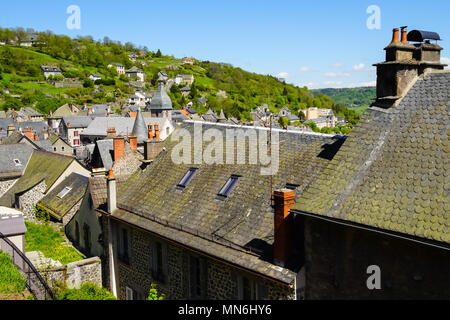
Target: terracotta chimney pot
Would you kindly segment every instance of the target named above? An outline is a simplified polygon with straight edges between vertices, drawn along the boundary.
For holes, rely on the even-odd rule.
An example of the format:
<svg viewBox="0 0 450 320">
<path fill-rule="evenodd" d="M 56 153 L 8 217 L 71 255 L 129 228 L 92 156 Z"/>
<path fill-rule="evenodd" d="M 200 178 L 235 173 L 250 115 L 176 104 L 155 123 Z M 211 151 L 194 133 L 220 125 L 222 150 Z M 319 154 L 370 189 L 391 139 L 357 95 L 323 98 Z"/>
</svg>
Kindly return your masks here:
<svg viewBox="0 0 450 320">
<path fill-rule="evenodd" d="M 153 132 L 152 125 L 150 124 L 148 124 L 148 139 L 153 139 Z"/>
<path fill-rule="evenodd" d="M 399 41 L 399 30 L 398 28 L 394 28 L 393 31 L 393 36 L 391 44 L 392 43 L 398 43 Z"/>
</svg>

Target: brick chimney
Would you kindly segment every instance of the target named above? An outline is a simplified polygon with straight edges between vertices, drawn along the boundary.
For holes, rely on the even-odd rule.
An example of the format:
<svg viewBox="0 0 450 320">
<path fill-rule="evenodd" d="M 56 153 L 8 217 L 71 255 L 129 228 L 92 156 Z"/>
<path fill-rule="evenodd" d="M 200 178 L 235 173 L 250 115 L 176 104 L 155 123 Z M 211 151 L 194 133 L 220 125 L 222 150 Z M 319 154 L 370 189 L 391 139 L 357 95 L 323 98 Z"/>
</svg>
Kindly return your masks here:
<svg viewBox="0 0 450 320">
<path fill-rule="evenodd" d="M 107 180 L 107 203 L 108 213 L 112 214 L 117 208 L 116 186 L 116 180 L 114 176 L 112 168 L 111 170 L 110 168 L 108 173 Z"/>
<path fill-rule="evenodd" d="M 384 108 L 389 108 L 396 104 L 408 91 L 417 78 L 417 77 L 433 70 L 442 70 L 446 65 L 440 63 L 440 52 L 442 49 L 438 44 L 431 44 L 427 41 L 420 40 L 421 43 L 412 44 L 407 41 L 410 39 L 419 39 L 411 35 L 417 33 L 421 34 L 421 31 L 415 30 L 407 34 L 407 27 L 401 27 L 401 41 L 399 40 L 399 28 L 393 29 L 393 35 L 391 43 L 384 49 L 386 52 L 386 61 L 374 65 L 377 69 L 377 97 L 376 102 L 372 105 Z"/>
<path fill-rule="evenodd" d="M 108 127 L 107 130 L 107 136 L 111 136 L 116 137 L 116 131 L 115 127 Z"/>
<path fill-rule="evenodd" d="M 160 139 L 160 135 L 159 126 L 157 123 L 153 126 L 155 126 L 155 139 Z"/>
<path fill-rule="evenodd" d="M 121 137 L 115 137 L 113 138 L 114 156 L 114 162 L 115 162 L 124 157 L 125 151 L 125 141 L 124 137 L 120 136 Z"/>
<path fill-rule="evenodd" d="M 275 210 L 274 223 L 274 250 L 273 255 L 275 264 L 279 266 L 284 267 L 288 261 L 292 253 L 294 244 L 294 221 L 293 216 L 289 211 L 293 206 L 295 198 L 295 191 L 288 189 L 275 190 L 273 195 L 274 199 Z"/>
<path fill-rule="evenodd" d="M 8 137 L 12 135 L 16 130 L 16 128 L 13 123 L 10 123 L 7 128 L 7 135 Z"/>
<path fill-rule="evenodd" d="M 32 127 L 28 128 L 26 128 L 23 130 L 23 134 L 29 139 L 32 141 L 36 141 L 35 138 L 35 134 L 33 132 Z"/>
<path fill-rule="evenodd" d="M 130 137 L 129 135 L 129 141 L 131 149 L 131 150 L 136 151 L 137 151 L 138 145 L 137 141 L 137 137 L 135 135 L 131 135 Z"/>
<path fill-rule="evenodd" d="M 71 127 L 71 123 L 69 121 L 67 124 L 68 129 L 69 128 Z"/>
</svg>

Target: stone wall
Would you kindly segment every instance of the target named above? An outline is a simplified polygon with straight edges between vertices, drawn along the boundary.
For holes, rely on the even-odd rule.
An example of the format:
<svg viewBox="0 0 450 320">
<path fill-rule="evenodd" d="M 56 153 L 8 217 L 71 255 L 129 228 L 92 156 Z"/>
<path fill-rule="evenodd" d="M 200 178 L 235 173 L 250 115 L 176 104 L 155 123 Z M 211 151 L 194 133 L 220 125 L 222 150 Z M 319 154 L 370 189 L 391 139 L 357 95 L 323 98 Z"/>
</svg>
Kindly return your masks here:
<svg viewBox="0 0 450 320">
<path fill-rule="evenodd" d="M 62 220 L 63 226 L 65 226 L 69 223 L 80 207 L 83 200 L 84 199 L 81 199 L 65 214 Z"/>
<path fill-rule="evenodd" d="M 168 299 L 190 299 L 190 291 L 189 280 L 190 276 L 189 265 L 189 255 L 197 256 L 203 259 L 207 274 L 202 277 L 207 278 L 205 299 L 211 300 L 232 299 L 238 299 L 237 284 L 237 277 L 244 276 L 256 283 L 259 287 L 264 288 L 265 293 L 264 298 L 273 300 L 280 299 L 295 299 L 295 290 L 294 283 L 289 286 L 234 268 L 226 264 L 192 252 L 186 249 L 167 242 L 139 229 L 125 227 L 129 230 L 130 246 L 130 253 L 129 264 L 118 261 L 118 299 L 126 299 L 126 287 L 133 289 L 139 297 L 146 299 L 151 284 L 156 282 L 160 293 L 164 293 Z M 152 245 L 156 240 L 166 246 L 166 259 L 167 281 L 163 284 L 152 278 Z M 108 270 L 104 277 L 109 278 Z M 110 283 L 107 278 L 103 283 Z"/>
<path fill-rule="evenodd" d="M 83 87 L 83 83 L 71 82 L 54 82 L 54 83 L 55 88 L 70 88 Z"/>
<path fill-rule="evenodd" d="M 306 299 L 450 299 L 450 288 L 447 283 L 450 278 L 450 251 L 411 241 L 377 233 L 340 225 L 311 218 L 305 218 L 305 250 L 306 286 L 305 291 Z M 381 273 L 381 290 L 369 290 L 367 286 L 367 280 L 372 273 L 368 274 L 366 269 L 373 264 L 379 266 Z"/>
<path fill-rule="evenodd" d="M 24 193 L 18 197 L 18 203 L 15 204 L 23 211 L 26 218 L 34 218 L 34 206 L 45 196 L 45 192 L 47 187 L 44 180 L 38 184 Z"/>
<path fill-rule="evenodd" d="M 11 179 L 9 180 L 0 180 L 0 198 L 5 194 L 18 179 Z"/>
<path fill-rule="evenodd" d="M 86 282 L 93 283 L 101 287 L 102 285 L 102 269 L 100 257 L 93 257 L 81 261 L 77 261 L 60 267 L 53 268 L 52 270 L 40 271 L 44 278 L 53 286 L 57 280 L 57 282 L 66 284 L 69 289 L 76 288 L 80 288 L 81 285 Z"/>
</svg>

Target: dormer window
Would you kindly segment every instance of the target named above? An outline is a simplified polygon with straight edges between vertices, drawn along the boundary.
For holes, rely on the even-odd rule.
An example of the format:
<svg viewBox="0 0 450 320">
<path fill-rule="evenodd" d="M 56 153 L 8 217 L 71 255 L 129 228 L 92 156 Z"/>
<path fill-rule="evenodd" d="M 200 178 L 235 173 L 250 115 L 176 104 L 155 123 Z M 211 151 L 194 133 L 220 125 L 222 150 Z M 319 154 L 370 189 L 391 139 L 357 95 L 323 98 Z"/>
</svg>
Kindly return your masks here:
<svg viewBox="0 0 450 320">
<path fill-rule="evenodd" d="M 240 177 L 241 176 L 233 175 L 227 180 L 227 181 L 223 187 L 220 190 L 218 194 L 216 199 L 218 200 L 222 200 L 222 201 L 226 199 L 230 193 L 232 189 Z"/>
<path fill-rule="evenodd" d="M 179 190 L 184 190 L 187 185 L 191 180 L 195 173 L 198 169 L 196 168 L 190 168 L 180 181 L 176 188 Z"/>
<path fill-rule="evenodd" d="M 61 199 L 66 195 L 66 194 L 72 190 L 70 187 L 66 187 L 56 196 Z"/>
<path fill-rule="evenodd" d="M 299 186 L 300 185 L 296 184 L 287 183 L 285 186 L 286 189 L 293 190 L 297 195 L 297 190 Z"/>
</svg>

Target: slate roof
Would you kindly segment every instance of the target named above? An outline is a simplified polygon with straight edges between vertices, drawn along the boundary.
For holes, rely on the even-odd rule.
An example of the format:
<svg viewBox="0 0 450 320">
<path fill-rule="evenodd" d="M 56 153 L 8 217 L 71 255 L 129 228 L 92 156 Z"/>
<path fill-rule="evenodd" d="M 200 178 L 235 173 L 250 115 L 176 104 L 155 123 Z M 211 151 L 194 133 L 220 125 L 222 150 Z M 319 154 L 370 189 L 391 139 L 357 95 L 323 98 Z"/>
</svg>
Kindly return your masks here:
<svg viewBox="0 0 450 320">
<path fill-rule="evenodd" d="M 50 117 L 51 118 L 56 118 L 54 119 L 73 116 L 77 114 L 73 112 L 72 111 L 68 104 L 65 104 L 57 109 Z"/>
<path fill-rule="evenodd" d="M 62 72 L 60 68 L 59 67 L 51 66 L 41 66 L 41 70 L 44 72 Z"/>
<path fill-rule="evenodd" d="M 26 144 L 11 144 L 7 145 L 0 145 L 0 178 L 19 177 L 22 175 L 26 168 L 30 158 L 33 153 L 33 148 Z M 20 165 L 15 163 L 15 159 L 19 160 Z"/>
<path fill-rule="evenodd" d="M 25 171 L 21 178 L 0 198 L 0 205 L 10 207 L 13 205 L 15 199 L 15 195 L 26 191 L 33 187 L 42 181 L 45 180 L 47 188 L 46 192 L 49 190 L 59 177 L 74 160 L 74 158 L 44 151 L 35 150 L 32 155 L 29 161 Z"/>
<path fill-rule="evenodd" d="M 142 143 L 144 140 L 148 139 L 148 129 L 146 123 L 142 114 L 141 110 L 139 109 L 136 116 L 133 127 L 132 134 L 136 136 L 137 138 L 138 143 Z"/>
<path fill-rule="evenodd" d="M 160 84 L 154 94 L 151 101 L 149 108 L 146 109 L 146 111 L 157 110 L 172 110 L 172 102 L 166 91 L 164 87 L 164 85 Z"/>
<path fill-rule="evenodd" d="M 100 140 L 96 141 L 96 144 L 92 154 L 93 164 L 94 168 L 104 168 L 108 170 L 113 167 L 114 162 L 113 159 L 114 146 L 113 145 L 113 139 L 107 139 L 105 140 Z"/>
<path fill-rule="evenodd" d="M 20 234 L 24 234 L 27 230 L 24 221 L 23 212 L 13 209 L 4 207 L 0 207 L 0 231 L 3 235 L 7 236 L 11 236 Z"/>
<path fill-rule="evenodd" d="M 431 73 L 417 81 L 398 105 L 387 109 L 370 107 L 328 167 L 319 178 L 294 206 L 295 210 L 346 221 L 445 243 L 450 243 L 450 156 L 450 72 Z"/>
<path fill-rule="evenodd" d="M 271 206 L 270 176 L 261 176 L 259 165 L 209 165 L 205 164 L 195 165 L 184 164 L 174 165 L 171 158 L 171 152 L 178 143 L 167 139 L 164 143 L 166 150 L 144 171 L 139 170 L 118 188 L 117 202 L 119 210 L 112 215 L 173 240 L 178 241 L 195 249 L 266 275 L 285 283 L 291 283 L 295 276 L 295 272 L 274 266 L 270 261 L 271 249 L 273 242 L 273 214 Z M 328 164 L 328 160 L 340 145 L 342 139 L 327 135 L 294 133 L 280 130 L 279 171 L 273 178 L 273 189 L 284 187 L 286 183 L 298 184 L 299 196 L 309 186 Z M 241 176 L 226 200 L 222 201 L 216 200 L 217 194 L 232 174 Z M 199 168 L 183 192 L 177 191 L 176 186 L 191 166 Z M 244 127 L 201 123 L 203 130 L 213 128 L 219 130 L 224 136 L 227 128 L 253 129 Z M 188 121 L 180 125 L 177 130 L 185 129 L 194 137 L 194 122 Z M 171 226 L 165 226 L 166 221 Z M 249 246 L 253 253 L 248 250 Z"/>
<path fill-rule="evenodd" d="M 67 123 L 71 122 L 70 123 L 70 128 L 87 128 L 92 121 L 93 121 L 93 117 L 89 116 L 74 116 L 70 117 L 63 117 L 63 121 L 67 127 Z"/>
<path fill-rule="evenodd" d="M 82 199 L 86 191 L 86 188 L 88 184 L 89 177 L 84 176 L 77 173 L 72 173 L 43 198 L 38 202 L 46 208 L 53 217 L 60 220 Z M 67 187 L 71 189 L 65 196 L 61 198 L 57 195 Z"/>
</svg>

